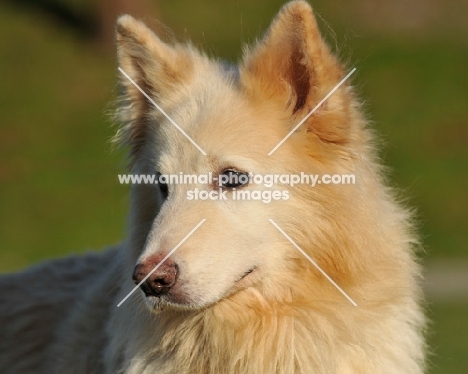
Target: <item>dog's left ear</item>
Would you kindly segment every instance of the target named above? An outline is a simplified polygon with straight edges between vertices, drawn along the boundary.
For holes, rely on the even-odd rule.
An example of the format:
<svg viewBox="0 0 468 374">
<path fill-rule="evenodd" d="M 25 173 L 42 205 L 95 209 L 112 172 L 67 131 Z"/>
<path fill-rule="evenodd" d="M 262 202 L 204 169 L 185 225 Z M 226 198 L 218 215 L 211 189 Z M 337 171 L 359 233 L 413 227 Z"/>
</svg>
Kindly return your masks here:
<svg viewBox="0 0 468 374">
<path fill-rule="evenodd" d="M 193 55 L 191 50 L 180 45 L 169 45 L 164 42 L 143 23 L 128 15 L 124 15 L 118 18 L 116 29 L 116 37 L 119 67 L 153 100 L 160 106 L 170 105 L 171 101 L 177 100 L 183 86 L 190 80 L 193 74 Z M 120 75 L 123 88 L 123 97 L 127 103 L 119 113 L 120 121 L 125 123 L 120 135 L 131 147 L 131 153 L 134 155 L 138 153 L 145 141 L 149 119 L 149 115 L 154 108 L 153 104 L 147 98 L 127 77 Z"/>
<path fill-rule="evenodd" d="M 294 124 L 298 122 L 308 114 L 334 87 L 343 77 L 343 71 L 337 60 L 321 37 L 312 9 L 306 1 L 293 1 L 284 6 L 272 23 L 265 37 L 250 50 L 246 51 L 240 70 L 241 81 L 244 88 L 253 100 L 272 100 L 289 112 Z M 330 143 L 344 144 L 348 141 L 347 112 L 349 105 L 349 98 L 344 84 L 340 89 L 336 91 L 318 111 L 304 123 L 302 130 L 306 129 L 308 133 L 313 133 L 323 141 Z"/>
<path fill-rule="evenodd" d="M 193 62 L 190 49 L 177 44 L 171 45 L 164 42 L 143 23 L 128 15 L 124 15 L 118 18 L 116 29 L 116 37 L 119 66 L 143 89 L 147 89 L 150 96 L 158 100 L 174 92 L 189 79 L 193 71 Z M 141 100 L 141 93 L 131 84 L 129 80 L 122 77 L 122 82 L 132 100 Z"/>
</svg>

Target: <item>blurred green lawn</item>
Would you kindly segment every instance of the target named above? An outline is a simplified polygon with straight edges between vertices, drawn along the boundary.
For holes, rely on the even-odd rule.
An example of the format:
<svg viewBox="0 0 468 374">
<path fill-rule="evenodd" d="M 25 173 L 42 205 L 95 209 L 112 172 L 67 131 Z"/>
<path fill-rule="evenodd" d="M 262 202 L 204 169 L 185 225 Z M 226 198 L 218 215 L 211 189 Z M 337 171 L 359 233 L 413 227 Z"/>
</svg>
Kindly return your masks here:
<svg viewBox="0 0 468 374">
<path fill-rule="evenodd" d="M 2 117 L 0 131 L 0 271 L 16 270 L 41 259 L 76 253 L 118 242 L 124 237 L 128 188 L 118 184 L 117 174 L 126 171 L 123 151 L 111 152 L 109 141 L 114 132 L 105 113 L 109 102 L 115 98 L 117 75 L 114 57 L 34 11 L 0 3 L 0 69 L 1 73 L 0 104 Z M 450 19 L 437 24 L 440 29 L 413 37 L 410 32 L 378 33 L 355 24 L 338 2 L 323 1 L 314 1 L 315 8 L 334 28 L 340 55 L 359 70 L 354 81 L 366 103 L 366 110 L 383 139 L 383 157 L 393 169 L 392 179 L 409 197 L 409 204 L 418 208 L 427 257 L 466 257 L 468 210 L 468 40 L 466 32 L 451 32 Z M 165 22 L 179 39 L 189 39 L 210 53 L 234 61 L 239 58 L 242 42 L 251 42 L 265 30 L 282 1 L 228 2 L 175 0 L 170 2 L 160 2 L 159 8 Z M 467 305 L 433 305 L 434 334 L 430 337 L 435 351 L 433 373 L 468 373 Z"/>
</svg>

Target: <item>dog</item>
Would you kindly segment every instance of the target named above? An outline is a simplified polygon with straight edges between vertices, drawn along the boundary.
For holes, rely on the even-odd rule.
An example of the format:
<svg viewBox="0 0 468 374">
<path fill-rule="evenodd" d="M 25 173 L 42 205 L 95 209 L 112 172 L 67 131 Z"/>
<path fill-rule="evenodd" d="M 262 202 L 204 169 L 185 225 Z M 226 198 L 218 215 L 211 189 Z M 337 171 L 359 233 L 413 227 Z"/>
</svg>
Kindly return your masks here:
<svg viewBox="0 0 468 374">
<path fill-rule="evenodd" d="M 416 374 L 424 372 L 425 360 L 423 297 L 419 286 L 421 274 L 416 255 L 419 246 L 409 210 L 403 207 L 387 184 L 378 156 L 374 132 L 369 129 L 344 67 L 322 38 L 311 6 L 303 0 L 287 3 L 279 12 L 263 38 L 246 50 L 238 67 L 211 59 L 189 44 L 166 44 L 141 22 L 126 14 L 117 20 L 116 34 L 122 93 L 116 112 L 120 127 L 115 139 L 129 148 L 131 175 L 157 175 L 159 183 L 132 184 L 130 195 L 129 235 L 123 244 L 97 253 L 47 262 L 1 278 L 0 332 L 0 373 L 251 374 Z M 273 183 L 272 201 L 233 199 L 237 192 L 258 190 L 265 197 L 266 186 L 255 184 L 250 175 L 354 175 L 355 184 L 310 184 Z M 161 175 L 208 175 L 212 180 L 191 184 L 162 181 Z M 222 199 L 195 199 L 194 190 L 218 193 Z"/>
</svg>

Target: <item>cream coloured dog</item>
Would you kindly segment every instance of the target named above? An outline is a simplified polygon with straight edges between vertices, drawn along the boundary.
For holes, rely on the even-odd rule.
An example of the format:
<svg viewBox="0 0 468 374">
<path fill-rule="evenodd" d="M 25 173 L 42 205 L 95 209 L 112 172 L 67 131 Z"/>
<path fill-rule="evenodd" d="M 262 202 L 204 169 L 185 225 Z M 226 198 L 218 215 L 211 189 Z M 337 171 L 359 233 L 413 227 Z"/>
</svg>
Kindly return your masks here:
<svg viewBox="0 0 468 374">
<path fill-rule="evenodd" d="M 413 253 L 417 244 L 407 211 L 396 202 L 393 192 L 386 186 L 372 136 L 348 80 L 271 154 L 267 154 L 346 76 L 346 71 L 321 38 L 311 7 L 302 0 L 286 4 L 276 17 L 264 38 L 246 51 L 238 68 L 211 60 L 190 45 L 167 45 L 143 24 L 129 16 L 120 17 L 117 24 L 118 59 L 121 68 L 133 81 L 122 75 L 123 95 L 117 117 L 122 125 L 117 138 L 130 147 L 132 174 L 208 174 L 231 177 L 248 174 L 354 174 L 357 182 L 351 185 L 275 185 L 288 198 L 270 201 L 187 200 L 187 192 L 194 187 L 183 184 L 132 185 L 129 238 L 121 246 L 94 254 L 44 263 L 20 273 L 4 276 L 0 279 L 0 373 L 145 374 L 421 374 L 424 368 L 424 317 L 420 307 L 419 269 Z M 358 306 L 354 306 L 272 223 L 272 219 Z M 226 182 L 219 187 L 230 198 L 236 190 L 248 191 L 259 187 L 250 183 Z M 155 106 L 154 102 L 198 145 L 200 150 Z M 217 190 L 217 185 L 199 183 L 195 187 L 204 191 Z M 121 303 L 138 282 L 141 287 Z"/>
</svg>

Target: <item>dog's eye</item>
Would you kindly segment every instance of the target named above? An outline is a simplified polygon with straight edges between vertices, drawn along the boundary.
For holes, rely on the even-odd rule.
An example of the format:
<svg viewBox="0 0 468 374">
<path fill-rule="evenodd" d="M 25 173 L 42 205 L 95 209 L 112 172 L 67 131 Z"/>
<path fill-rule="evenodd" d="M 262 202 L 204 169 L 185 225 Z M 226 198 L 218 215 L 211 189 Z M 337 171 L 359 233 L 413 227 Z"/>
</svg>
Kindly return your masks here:
<svg viewBox="0 0 468 374">
<path fill-rule="evenodd" d="M 164 199 L 167 199 L 169 193 L 168 189 L 168 185 L 164 183 L 159 183 L 159 186 L 161 193 L 162 194 Z"/>
<path fill-rule="evenodd" d="M 158 171 L 157 175 L 158 181 L 158 185 L 161 193 L 164 199 L 167 199 L 169 193 L 168 189 L 168 185 L 165 183 L 161 183 L 160 181 L 160 177 L 161 175 Z"/>
<path fill-rule="evenodd" d="M 227 188 L 234 188 L 242 186 L 247 185 L 249 181 L 249 177 L 248 173 L 238 171 L 230 169 L 226 169 L 220 174 L 219 179 L 219 184 Z"/>
</svg>

